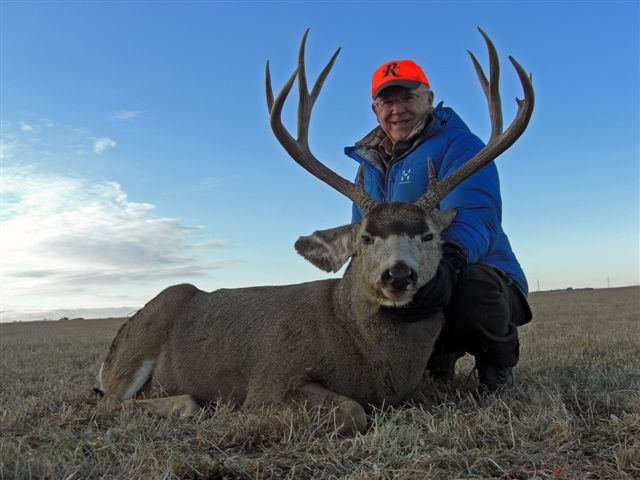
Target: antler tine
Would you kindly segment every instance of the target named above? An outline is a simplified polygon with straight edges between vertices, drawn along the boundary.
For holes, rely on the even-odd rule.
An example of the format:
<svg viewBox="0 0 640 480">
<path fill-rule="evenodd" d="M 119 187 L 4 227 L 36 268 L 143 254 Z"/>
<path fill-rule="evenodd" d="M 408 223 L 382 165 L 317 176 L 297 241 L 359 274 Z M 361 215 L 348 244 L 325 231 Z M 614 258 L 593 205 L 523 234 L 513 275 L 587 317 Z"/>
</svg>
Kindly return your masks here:
<svg viewBox="0 0 640 480">
<path fill-rule="evenodd" d="M 300 165 L 312 174 L 356 203 L 364 212 L 368 212 L 376 203 L 365 191 L 362 182 L 355 184 L 345 179 L 323 164 L 311 153 L 308 142 L 308 131 L 312 109 L 322 87 L 336 59 L 340 49 L 336 51 L 317 79 L 310 95 L 307 86 L 304 59 L 306 39 L 309 29 L 304 34 L 301 43 L 298 58 L 298 66 L 292 75 L 274 100 L 271 85 L 269 66 L 267 61 L 266 76 L 266 89 L 267 103 L 270 113 L 270 123 L 275 136 L 291 157 Z M 282 123 L 281 114 L 284 103 L 292 87 L 296 77 L 298 77 L 299 94 L 297 139 L 293 138 Z"/>
<path fill-rule="evenodd" d="M 316 80 L 312 89 L 310 101 L 312 106 L 313 106 L 318 96 L 331 69 L 341 50 L 340 46 L 334 53 L 332 57 L 328 63 L 322 71 Z"/>
<path fill-rule="evenodd" d="M 308 140 L 308 131 L 313 104 L 309 102 L 309 95 L 306 77 L 305 61 L 306 39 L 310 30 L 308 27 L 304 33 L 301 42 L 298 55 L 298 65 L 297 69 L 298 73 L 298 87 L 299 93 L 297 138 L 299 142 L 306 143 Z"/>
<path fill-rule="evenodd" d="M 274 100 L 270 73 L 269 62 L 268 59 L 266 63 L 265 82 L 266 98 L 267 102 L 268 112 L 271 113 L 273 106 Z"/>
<path fill-rule="evenodd" d="M 492 126 L 492 132 L 491 137 L 484 148 L 480 150 L 477 154 L 441 181 L 432 184 L 432 166 L 430 166 L 429 181 L 429 190 L 416 202 L 427 209 L 436 208 L 439 202 L 454 188 L 473 174 L 488 164 L 509 148 L 522 134 L 526 130 L 534 108 L 535 98 L 532 79 L 513 57 L 509 57 L 519 77 L 523 88 L 524 96 L 523 100 L 516 98 L 518 110 L 514 119 L 506 130 L 502 132 L 502 113 L 499 89 L 499 63 L 496 49 L 487 34 L 479 29 L 485 40 L 489 51 L 490 63 L 490 78 L 487 80 L 482 69 L 473 54 L 469 52 L 475 67 L 479 80 L 487 98 Z"/>
<path fill-rule="evenodd" d="M 502 133 L 503 126 L 503 122 L 501 100 L 499 88 L 499 83 L 500 69 L 497 51 L 494 44 L 485 32 L 480 28 L 478 28 L 486 43 L 489 55 L 489 63 L 490 81 L 488 81 L 480 64 L 472 52 L 467 50 L 472 60 L 477 75 L 488 102 L 492 127 L 492 131 L 490 141 Z"/>
<path fill-rule="evenodd" d="M 285 148 L 287 151 L 295 145 L 296 141 L 284 127 L 281 121 L 281 114 L 284 103 L 292 87 L 299 70 L 296 69 L 282 88 L 277 97 L 273 101 L 273 93 L 270 91 L 271 85 L 269 69 L 267 63 L 267 78 L 266 82 L 267 88 L 267 100 L 268 106 L 271 101 L 270 110 L 270 123 L 276 137 Z"/>
<path fill-rule="evenodd" d="M 441 199 L 438 196 L 438 184 L 435 169 L 433 165 L 432 158 L 428 156 L 428 188 L 426 194 L 418 201 L 426 210 L 430 211 L 436 209 Z"/>
<path fill-rule="evenodd" d="M 507 133 L 512 129 L 522 128 L 522 132 L 527 127 L 533 111 L 535 100 L 535 94 L 532 83 L 532 74 L 527 74 L 523 67 L 520 65 L 514 57 L 508 56 L 518 75 L 522 85 L 524 93 L 524 99 L 515 98 L 518 108 L 515 119 L 505 133 Z M 505 150 L 511 146 L 519 136 L 519 134 L 506 146 Z"/>
</svg>

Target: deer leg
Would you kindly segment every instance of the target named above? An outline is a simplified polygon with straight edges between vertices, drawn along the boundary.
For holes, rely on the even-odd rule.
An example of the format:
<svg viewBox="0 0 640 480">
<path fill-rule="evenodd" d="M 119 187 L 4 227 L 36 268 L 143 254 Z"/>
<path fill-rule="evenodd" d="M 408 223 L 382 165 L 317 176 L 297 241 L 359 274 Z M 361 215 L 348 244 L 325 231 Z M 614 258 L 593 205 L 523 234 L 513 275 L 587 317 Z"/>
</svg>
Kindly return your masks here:
<svg viewBox="0 0 640 480">
<path fill-rule="evenodd" d="M 141 399 L 119 400 L 113 397 L 105 397 L 101 403 L 102 407 L 109 411 L 114 411 L 121 410 L 125 408 L 143 408 L 155 415 L 166 417 L 172 417 L 189 418 L 195 416 L 201 407 L 190 395 L 180 395 L 168 397 L 147 399 Z"/>
<path fill-rule="evenodd" d="M 195 416 L 201 407 L 191 396 L 186 394 L 184 395 L 172 396 L 168 397 L 148 399 L 132 400 L 124 401 L 125 405 L 144 408 L 154 414 L 164 417 L 170 417 L 189 418 Z"/>
<path fill-rule="evenodd" d="M 351 435 L 357 432 L 366 433 L 367 419 L 364 408 L 357 402 L 345 396 L 340 395 L 330 390 L 316 382 L 313 382 L 302 385 L 296 392 L 295 398 L 310 407 L 319 407 L 323 409 L 331 408 L 335 408 L 334 425 L 337 433 L 344 435 Z"/>
</svg>

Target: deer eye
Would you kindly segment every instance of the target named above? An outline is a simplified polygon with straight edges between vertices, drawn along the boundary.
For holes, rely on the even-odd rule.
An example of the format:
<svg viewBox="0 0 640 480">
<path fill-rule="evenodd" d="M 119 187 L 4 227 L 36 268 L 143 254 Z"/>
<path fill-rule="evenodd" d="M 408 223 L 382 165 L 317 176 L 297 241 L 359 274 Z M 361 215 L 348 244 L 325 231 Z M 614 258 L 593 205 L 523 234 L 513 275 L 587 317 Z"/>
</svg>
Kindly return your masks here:
<svg viewBox="0 0 640 480">
<path fill-rule="evenodd" d="M 363 244 L 367 245 L 371 245 L 373 242 L 373 238 L 370 236 L 366 234 L 363 234 L 361 238 Z"/>
<path fill-rule="evenodd" d="M 432 240 L 434 236 L 432 236 L 434 235 L 430 233 L 422 236 L 421 239 L 423 242 L 427 242 Z"/>
</svg>

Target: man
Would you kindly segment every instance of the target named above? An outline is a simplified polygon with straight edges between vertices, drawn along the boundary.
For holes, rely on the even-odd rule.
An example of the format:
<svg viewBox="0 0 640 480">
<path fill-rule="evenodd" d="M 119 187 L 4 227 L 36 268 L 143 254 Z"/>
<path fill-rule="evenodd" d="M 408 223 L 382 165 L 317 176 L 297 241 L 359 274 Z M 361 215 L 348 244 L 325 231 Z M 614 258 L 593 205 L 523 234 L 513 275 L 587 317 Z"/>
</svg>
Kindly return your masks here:
<svg viewBox="0 0 640 480">
<path fill-rule="evenodd" d="M 445 324 L 427 368 L 435 379 L 447 381 L 453 378 L 456 360 L 466 352 L 474 355 L 481 387 L 492 393 L 515 385 L 513 369 L 519 358 L 517 327 L 531 321 L 531 312 L 526 299 L 527 281 L 501 226 L 501 201 L 498 175 L 495 164 L 491 163 L 458 186 L 441 201 L 440 208 L 454 208 L 458 212 L 451 225 L 443 233 L 443 260 L 434 279 L 419 291 L 413 304 L 445 310 Z M 426 192 L 428 180 L 427 159 L 431 158 L 439 180 L 445 177 L 483 148 L 483 142 L 473 134 L 452 109 L 439 104 L 433 109 L 434 94 L 422 69 L 410 59 L 386 62 L 374 72 L 372 80 L 373 111 L 380 125 L 351 147 L 345 148 L 345 153 L 360 163 L 360 169 L 364 169 L 364 189 L 377 201 L 415 201 Z M 362 215 L 358 207 L 353 205 L 353 222 L 358 221 Z"/>
</svg>

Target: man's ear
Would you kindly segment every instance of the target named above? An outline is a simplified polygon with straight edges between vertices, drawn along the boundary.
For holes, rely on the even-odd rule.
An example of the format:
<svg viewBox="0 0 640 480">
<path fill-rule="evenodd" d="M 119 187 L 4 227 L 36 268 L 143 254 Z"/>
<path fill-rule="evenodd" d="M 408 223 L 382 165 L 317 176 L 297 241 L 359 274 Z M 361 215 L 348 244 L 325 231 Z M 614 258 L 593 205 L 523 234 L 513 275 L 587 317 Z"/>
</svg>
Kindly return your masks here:
<svg viewBox="0 0 640 480">
<path fill-rule="evenodd" d="M 319 268 L 327 272 L 337 272 L 351 256 L 353 251 L 353 236 L 358 227 L 360 222 L 342 226 L 330 229 L 314 232 L 312 235 L 300 237 L 294 245 L 297 252 L 314 265 Z"/>
<path fill-rule="evenodd" d="M 457 210 L 450 208 L 445 209 L 432 211 L 432 218 L 437 227 L 442 231 L 448 227 L 451 223 L 457 214 Z"/>
</svg>

